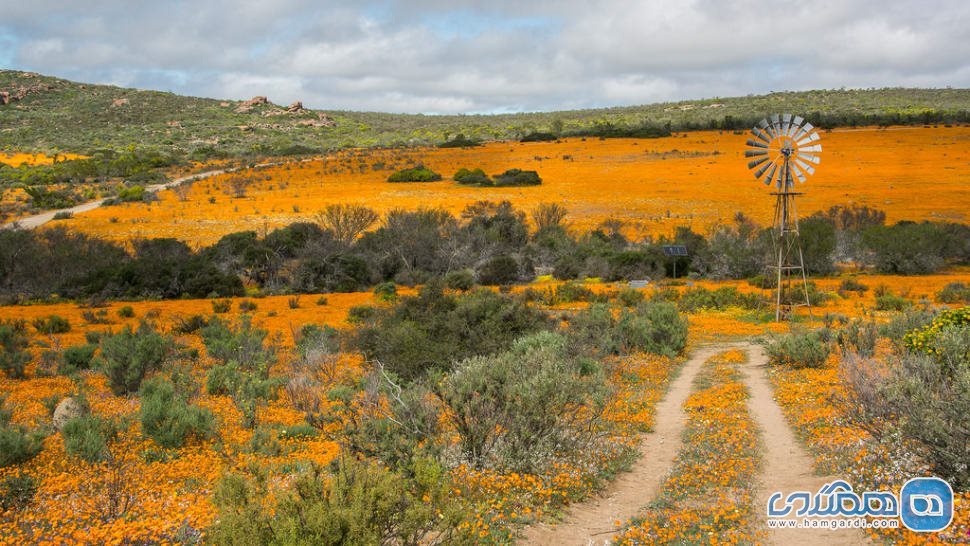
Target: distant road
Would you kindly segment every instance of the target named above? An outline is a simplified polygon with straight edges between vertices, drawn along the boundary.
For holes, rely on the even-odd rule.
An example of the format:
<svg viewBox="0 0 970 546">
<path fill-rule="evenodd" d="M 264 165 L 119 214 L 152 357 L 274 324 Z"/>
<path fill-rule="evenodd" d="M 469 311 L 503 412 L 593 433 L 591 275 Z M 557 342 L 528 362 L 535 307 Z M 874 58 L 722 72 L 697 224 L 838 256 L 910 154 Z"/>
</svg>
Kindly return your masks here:
<svg viewBox="0 0 970 546">
<path fill-rule="evenodd" d="M 57 213 L 81 214 L 101 207 L 106 199 L 97 199 L 69 208 L 53 210 L 38 214 L 21 218 L 17 220 L 0 225 L 0 229 L 18 228 L 25 229 L 34 229 L 51 221 Z M 214 176 L 229 173 L 248 168 L 262 168 L 284 164 L 286 162 L 271 162 L 258 164 L 252 167 L 236 167 L 225 169 L 218 169 L 181 177 L 165 183 L 146 186 L 145 191 L 155 193 L 184 183 L 193 182 Z M 308 158 L 299 161 L 302 162 L 311 161 L 315 158 Z"/>
</svg>

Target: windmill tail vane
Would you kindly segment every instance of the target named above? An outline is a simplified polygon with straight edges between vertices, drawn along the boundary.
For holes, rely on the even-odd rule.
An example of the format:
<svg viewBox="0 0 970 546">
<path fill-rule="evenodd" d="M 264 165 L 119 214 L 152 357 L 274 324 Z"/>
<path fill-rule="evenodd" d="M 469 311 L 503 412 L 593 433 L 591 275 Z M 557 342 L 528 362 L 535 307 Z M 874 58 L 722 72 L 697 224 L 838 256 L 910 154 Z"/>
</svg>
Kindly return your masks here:
<svg viewBox="0 0 970 546">
<path fill-rule="evenodd" d="M 752 172 L 755 178 L 770 186 L 774 185 L 776 199 L 773 230 L 774 255 L 768 267 L 775 270 L 776 286 L 776 321 L 794 316 L 795 307 L 807 306 L 811 317 L 810 302 L 802 250 L 800 245 L 795 197 L 802 193 L 794 191 L 795 182 L 805 183 L 808 177 L 812 176 L 820 162 L 821 140 L 815 127 L 800 116 L 791 114 L 773 114 L 759 122 L 751 131 L 753 138 L 749 138 L 746 143 L 748 147 L 744 155 L 748 159 L 747 166 Z M 794 286 L 800 279 L 805 302 L 795 302 Z"/>
</svg>

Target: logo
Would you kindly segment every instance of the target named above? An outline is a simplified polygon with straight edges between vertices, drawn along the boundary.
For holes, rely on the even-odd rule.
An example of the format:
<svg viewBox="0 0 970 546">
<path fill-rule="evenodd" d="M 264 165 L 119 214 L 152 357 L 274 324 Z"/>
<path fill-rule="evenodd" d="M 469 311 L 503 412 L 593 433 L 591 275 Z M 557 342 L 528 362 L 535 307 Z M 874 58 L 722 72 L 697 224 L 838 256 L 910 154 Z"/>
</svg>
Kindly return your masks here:
<svg viewBox="0 0 970 546">
<path fill-rule="evenodd" d="M 933 532 L 942 530 L 949 526 L 953 518 L 953 492 L 951 487 L 946 481 L 933 477 L 928 478 L 913 478 L 906 482 L 900 492 L 900 516 L 903 524 L 909 529 L 919 532 Z"/>
<path fill-rule="evenodd" d="M 832 529 L 852 527 L 863 528 L 897 528 L 900 524 L 915 532 L 934 532 L 943 530 L 952 523 L 954 498 L 951 486 L 944 480 L 934 477 L 912 478 L 904 484 L 898 495 L 888 491 L 875 491 L 855 492 L 850 484 L 843 480 L 837 480 L 824 485 L 817 492 L 797 491 L 785 495 L 781 492 L 774 492 L 767 501 L 768 528 L 828 528 Z"/>
</svg>

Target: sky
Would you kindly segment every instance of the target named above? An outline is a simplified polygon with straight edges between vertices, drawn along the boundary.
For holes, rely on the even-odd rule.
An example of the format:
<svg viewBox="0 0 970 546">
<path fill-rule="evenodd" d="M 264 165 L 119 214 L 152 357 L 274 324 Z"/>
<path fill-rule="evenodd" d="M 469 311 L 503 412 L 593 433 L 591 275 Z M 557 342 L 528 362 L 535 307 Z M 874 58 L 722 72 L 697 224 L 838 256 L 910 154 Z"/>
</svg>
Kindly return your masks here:
<svg viewBox="0 0 970 546">
<path fill-rule="evenodd" d="M 91 0 L 82 1 L 0 0 L 0 68 L 34 71 L 78 81 L 166 91 L 202 97 L 241 99 L 263 94 L 280 105 L 299 100 L 311 108 L 421 113 L 492 113 L 586 108 L 824 88 L 915 87 L 970 87 L 970 0 L 895 1 L 891 0 L 736 1 L 724 0 L 633 1 L 617 0 L 496 0 L 476 2 L 457 0 L 372 1 L 250 0 L 181 1 Z"/>
</svg>

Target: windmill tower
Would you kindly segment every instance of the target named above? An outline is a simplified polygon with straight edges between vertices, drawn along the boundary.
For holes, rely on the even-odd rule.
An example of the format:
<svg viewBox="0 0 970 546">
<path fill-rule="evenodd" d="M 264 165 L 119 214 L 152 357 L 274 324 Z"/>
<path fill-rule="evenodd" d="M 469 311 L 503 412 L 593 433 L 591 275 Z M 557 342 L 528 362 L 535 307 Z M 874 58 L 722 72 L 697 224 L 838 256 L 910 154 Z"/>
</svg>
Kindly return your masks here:
<svg viewBox="0 0 970 546">
<path fill-rule="evenodd" d="M 770 268 L 774 269 L 776 283 L 776 321 L 791 317 L 798 306 L 810 307 L 807 282 L 802 251 L 799 239 L 798 221 L 795 197 L 803 193 L 794 191 L 795 180 L 803 184 L 820 162 L 819 154 L 822 149 L 819 136 L 812 125 L 799 116 L 774 114 L 768 119 L 763 119 L 750 131 L 756 138 L 747 140 L 748 149 L 744 156 L 752 159 L 748 163 L 748 168 L 752 170 L 756 179 L 763 180 L 766 185 L 774 185 L 776 191 L 771 193 L 776 199 L 772 235 L 774 251 Z M 796 302 L 795 287 L 800 282 L 805 302 Z"/>
</svg>

